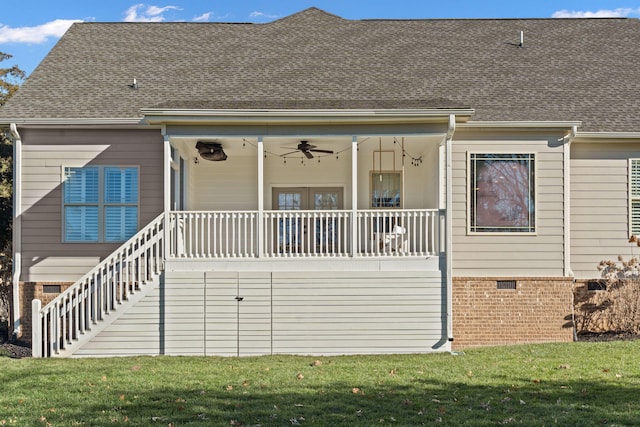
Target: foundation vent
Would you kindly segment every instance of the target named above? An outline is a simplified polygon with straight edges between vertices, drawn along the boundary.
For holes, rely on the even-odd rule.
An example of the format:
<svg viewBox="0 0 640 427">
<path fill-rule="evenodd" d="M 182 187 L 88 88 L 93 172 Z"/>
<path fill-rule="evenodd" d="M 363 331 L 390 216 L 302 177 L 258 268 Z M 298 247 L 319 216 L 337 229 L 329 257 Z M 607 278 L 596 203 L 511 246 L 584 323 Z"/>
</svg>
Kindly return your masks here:
<svg viewBox="0 0 640 427">
<path fill-rule="evenodd" d="M 606 290 L 606 284 L 602 281 L 588 281 L 587 284 L 587 289 L 590 291 L 599 291 Z"/>
<path fill-rule="evenodd" d="M 502 290 L 515 290 L 516 288 L 516 281 L 514 280 L 498 280 L 497 283 L 497 289 Z"/>
<path fill-rule="evenodd" d="M 61 293 L 61 286 L 59 285 L 43 285 L 42 292 L 48 294 L 57 294 Z"/>
</svg>

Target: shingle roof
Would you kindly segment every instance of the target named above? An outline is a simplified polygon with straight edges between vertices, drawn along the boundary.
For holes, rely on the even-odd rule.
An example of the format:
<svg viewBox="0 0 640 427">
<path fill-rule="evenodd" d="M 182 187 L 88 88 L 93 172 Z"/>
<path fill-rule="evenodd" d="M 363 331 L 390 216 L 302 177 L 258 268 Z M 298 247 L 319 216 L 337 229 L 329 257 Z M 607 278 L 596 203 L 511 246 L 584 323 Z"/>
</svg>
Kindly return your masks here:
<svg viewBox="0 0 640 427">
<path fill-rule="evenodd" d="M 267 24 L 193 23 L 75 23 L 1 111 L 0 118 L 138 118 L 142 108 L 475 108 L 474 120 L 520 120 L 583 121 L 582 131 L 640 131 L 640 101 L 640 21 L 631 19 L 377 20 L 347 20 L 313 8 Z M 524 32 L 524 48 L 518 47 L 520 30 Z M 136 91 L 128 86 L 135 76 L 139 84 Z"/>
</svg>

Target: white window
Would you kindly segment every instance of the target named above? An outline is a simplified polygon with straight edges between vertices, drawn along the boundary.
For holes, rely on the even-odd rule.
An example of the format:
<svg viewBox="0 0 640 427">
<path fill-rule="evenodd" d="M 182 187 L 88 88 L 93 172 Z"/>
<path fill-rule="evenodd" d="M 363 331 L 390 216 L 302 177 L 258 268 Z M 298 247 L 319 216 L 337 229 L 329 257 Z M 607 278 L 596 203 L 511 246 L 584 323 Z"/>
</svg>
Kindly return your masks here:
<svg viewBox="0 0 640 427">
<path fill-rule="evenodd" d="M 118 242 L 125 241 L 136 233 L 138 228 L 138 219 L 139 175 L 137 167 L 88 166 L 79 168 L 69 167 L 64 169 L 63 200 L 63 213 L 64 217 L 63 236 L 65 242 Z"/>
<path fill-rule="evenodd" d="M 630 235 L 640 235 L 640 159 L 630 159 L 629 164 L 629 192 L 630 196 L 629 205 L 629 223 Z"/>
<path fill-rule="evenodd" d="M 370 200 L 371 208 L 378 209 L 387 209 L 402 208 L 402 176 L 401 172 L 389 171 L 370 171 Z"/>
<path fill-rule="evenodd" d="M 469 173 L 469 231 L 490 233 L 501 232 L 510 232 L 531 233 L 535 232 L 535 154 L 530 153 L 522 154 L 468 153 Z"/>
</svg>

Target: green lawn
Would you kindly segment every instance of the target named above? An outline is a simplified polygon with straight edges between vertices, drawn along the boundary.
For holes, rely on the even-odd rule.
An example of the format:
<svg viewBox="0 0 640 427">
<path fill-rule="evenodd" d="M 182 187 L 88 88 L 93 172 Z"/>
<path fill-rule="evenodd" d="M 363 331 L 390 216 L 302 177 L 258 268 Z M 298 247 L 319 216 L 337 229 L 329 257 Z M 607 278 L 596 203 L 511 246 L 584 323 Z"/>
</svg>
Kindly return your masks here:
<svg viewBox="0 0 640 427">
<path fill-rule="evenodd" d="M 325 357 L 272 356 L 251 358 L 151 357 L 99 359 L 0 359 L 0 425 L 31 426 L 104 426 L 111 425 L 178 426 L 397 426 L 444 425 L 619 426 L 640 425 L 640 341 L 628 342 L 551 344 L 474 349 L 461 354 Z"/>
</svg>

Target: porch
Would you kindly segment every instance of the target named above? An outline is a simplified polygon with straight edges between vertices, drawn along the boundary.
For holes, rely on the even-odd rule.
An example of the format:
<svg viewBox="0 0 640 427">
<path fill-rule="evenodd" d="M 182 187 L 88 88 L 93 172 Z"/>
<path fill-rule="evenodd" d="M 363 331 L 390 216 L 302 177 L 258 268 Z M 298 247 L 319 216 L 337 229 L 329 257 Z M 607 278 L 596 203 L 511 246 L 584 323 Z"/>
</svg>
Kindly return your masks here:
<svg viewBox="0 0 640 427">
<path fill-rule="evenodd" d="M 179 124 L 167 124 L 165 136 L 165 192 L 165 220 L 168 225 L 166 252 L 168 260 L 265 260 L 306 258 L 347 260 L 373 258 L 415 259 L 442 256 L 446 252 L 445 241 L 446 186 L 445 143 L 448 128 L 437 122 L 423 125 L 390 125 L 377 135 L 358 129 L 360 135 L 354 135 L 349 128 L 315 127 L 310 133 L 299 134 L 300 129 L 281 128 L 277 136 L 272 128 L 223 129 L 206 126 L 195 128 Z"/>
</svg>

